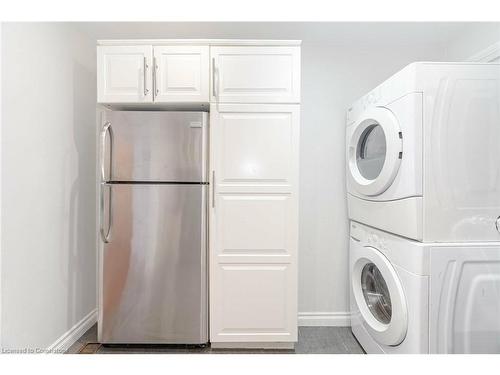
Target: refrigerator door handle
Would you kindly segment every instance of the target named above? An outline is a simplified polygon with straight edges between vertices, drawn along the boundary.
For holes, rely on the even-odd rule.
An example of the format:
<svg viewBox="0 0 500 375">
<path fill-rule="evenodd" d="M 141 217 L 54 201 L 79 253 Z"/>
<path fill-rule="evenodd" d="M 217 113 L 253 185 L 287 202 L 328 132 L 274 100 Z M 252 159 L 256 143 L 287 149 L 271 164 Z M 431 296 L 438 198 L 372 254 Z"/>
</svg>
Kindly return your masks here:
<svg viewBox="0 0 500 375">
<path fill-rule="evenodd" d="M 111 235 L 112 219 L 112 186 L 110 185 L 101 184 L 100 191 L 100 233 L 101 239 L 105 244 L 109 243 L 110 233 Z M 108 228 L 106 232 L 105 232 L 103 224 L 104 220 L 104 212 L 105 206 L 104 191 L 105 187 L 109 187 L 109 193 L 108 216 Z"/>
<path fill-rule="evenodd" d="M 106 144 L 106 136 L 109 131 L 110 137 L 110 145 L 109 164 L 109 168 L 110 180 L 112 175 L 111 171 L 112 165 L 112 160 L 113 138 L 113 134 L 111 126 L 111 122 L 107 121 L 104 125 L 101 131 L 101 153 L 100 157 L 101 171 L 101 181 L 106 183 L 105 169 L 104 162 L 105 164 Z"/>
</svg>

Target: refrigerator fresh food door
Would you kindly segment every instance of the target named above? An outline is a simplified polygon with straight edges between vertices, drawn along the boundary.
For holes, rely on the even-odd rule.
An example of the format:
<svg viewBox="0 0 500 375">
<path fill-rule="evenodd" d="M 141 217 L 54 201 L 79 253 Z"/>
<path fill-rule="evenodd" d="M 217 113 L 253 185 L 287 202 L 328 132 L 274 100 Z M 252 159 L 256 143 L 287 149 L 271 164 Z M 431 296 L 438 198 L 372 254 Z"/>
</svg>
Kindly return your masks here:
<svg viewBox="0 0 500 375">
<path fill-rule="evenodd" d="M 99 332 L 99 343 L 154 344 L 200 344 L 208 342 L 207 313 L 206 229 L 206 185 L 142 184 L 103 184 L 101 220 L 101 239 L 103 243 L 101 255 L 101 278 Z"/>
<path fill-rule="evenodd" d="M 202 112 L 114 111 L 106 111 L 101 131 L 101 167 L 102 181 L 123 182 L 206 182 L 207 113 Z"/>
</svg>

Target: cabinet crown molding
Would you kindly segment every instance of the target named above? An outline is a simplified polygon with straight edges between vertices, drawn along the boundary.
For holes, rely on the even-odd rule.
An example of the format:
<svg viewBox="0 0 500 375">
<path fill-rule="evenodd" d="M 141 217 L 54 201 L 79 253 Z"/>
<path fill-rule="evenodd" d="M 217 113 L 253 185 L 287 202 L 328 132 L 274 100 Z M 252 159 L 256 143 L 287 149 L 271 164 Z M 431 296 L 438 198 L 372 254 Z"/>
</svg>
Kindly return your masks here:
<svg viewBox="0 0 500 375">
<path fill-rule="evenodd" d="M 115 46 L 138 45 L 151 45 L 155 46 L 172 45 L 198 45 L 221 46 L 300 46 L 302 42 L 301 40 L 264 40 L 254 39 L 250 40 L 244 39 L 113 39 L 109 40 L 97 40 L 97 45 L 104 46 Z"/>
</svg>

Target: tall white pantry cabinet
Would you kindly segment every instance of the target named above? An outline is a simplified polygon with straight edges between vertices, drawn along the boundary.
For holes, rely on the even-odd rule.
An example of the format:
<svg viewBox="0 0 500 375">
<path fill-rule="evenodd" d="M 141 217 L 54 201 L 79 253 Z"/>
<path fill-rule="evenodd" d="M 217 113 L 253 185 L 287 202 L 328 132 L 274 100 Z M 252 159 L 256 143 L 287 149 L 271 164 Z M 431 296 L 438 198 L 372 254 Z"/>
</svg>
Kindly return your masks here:
<svg viewBox="0 0 500 375">
<path fill-rule="evenodd" d="M 209 291 L 210 339 L 212 347 L 248 347 L 291 348 L 297 340 L 298 181 L 300 114 L 300 41 L 198 40 L 150 40 L 146 41 L 100 41 L 98 49 L 98 102 L 111 106 L 115 104 L 155 105 L 209 103 L 210 117 L 210 159 L 209 236 Z"/>
</svg>

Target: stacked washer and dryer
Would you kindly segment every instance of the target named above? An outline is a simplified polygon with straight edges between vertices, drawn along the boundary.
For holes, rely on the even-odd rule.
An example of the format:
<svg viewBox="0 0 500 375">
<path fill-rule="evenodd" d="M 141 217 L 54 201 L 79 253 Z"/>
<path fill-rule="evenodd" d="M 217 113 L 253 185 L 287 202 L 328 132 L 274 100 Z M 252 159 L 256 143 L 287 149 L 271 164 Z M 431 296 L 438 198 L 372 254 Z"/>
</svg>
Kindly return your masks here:
<svg viewBox="0 0 500 375">
<path fill-rule="evenodd" d="M 353 104 L 347 114 L 346 145 L 348 208 L 350 223 L 350 267 L 352 332 L 367 353 L 500 353 L 500 64 L 454 63 L 412 63 Z"/>
</svg>

